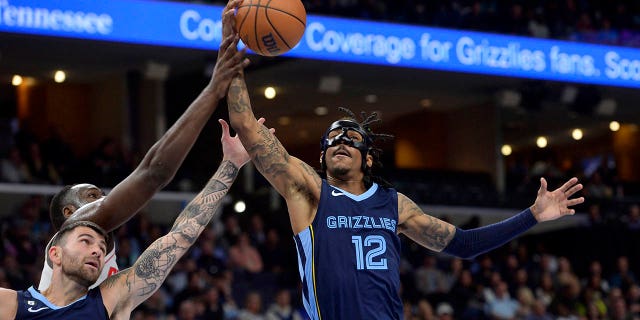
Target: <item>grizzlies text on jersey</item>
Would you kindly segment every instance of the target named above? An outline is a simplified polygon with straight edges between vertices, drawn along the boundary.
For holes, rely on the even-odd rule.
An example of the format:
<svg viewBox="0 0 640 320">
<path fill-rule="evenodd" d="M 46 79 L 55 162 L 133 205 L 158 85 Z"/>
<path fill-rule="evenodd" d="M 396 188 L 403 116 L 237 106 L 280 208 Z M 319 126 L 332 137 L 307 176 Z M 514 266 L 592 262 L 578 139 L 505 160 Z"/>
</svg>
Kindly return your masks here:
<svg viewBox="0 0 640 320">
<path fill-rule="evenodd" d="M 400 286 L 399 274 L 400 252 L 400 240 L 396 232 L 398 217 L 398 202 L 397 192 L 393 189 L 382 188 L 375 184 L 364 193 L 356 196 L 338 188 L 331 186 L 323 179 L 320 200 L 315 218 L 310 226 L 295 236 L 298 255 L 299 270 L 303 285 L 303 302 L 308 313 L 312 319 L 348 319 L 352 320 L 367 319 L 402 319 L 402 305 L 399 292 Z"/>
</svg>

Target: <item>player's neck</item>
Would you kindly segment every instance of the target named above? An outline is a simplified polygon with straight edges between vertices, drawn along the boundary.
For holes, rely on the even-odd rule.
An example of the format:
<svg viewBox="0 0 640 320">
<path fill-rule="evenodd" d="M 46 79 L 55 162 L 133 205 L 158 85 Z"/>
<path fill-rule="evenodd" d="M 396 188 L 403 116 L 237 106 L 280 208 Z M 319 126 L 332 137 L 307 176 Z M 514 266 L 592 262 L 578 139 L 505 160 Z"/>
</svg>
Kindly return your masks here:
<svg viewBox="0 0 640 320">
<path fill-rule="evenodd" d="M 47 298 L 47 300 L 57 306 L 65 306 L 74 302 L 83 296 L 87 294 L 88 288 L 82 285 L 77 282 L 66 277 L 58 276 L 54 275 L 48 288 L 41 293 Z"/>
<path fill-rule="evenodd" d="M 332 186 L 339 188 L 348 192 L 355 195 L 359 195 L 366 192 L 366 187 L 362 178 L 351 179 L 339 177 L 334 177 L 328 174 L 326 179 L 328 183 Z"/>
</svg>

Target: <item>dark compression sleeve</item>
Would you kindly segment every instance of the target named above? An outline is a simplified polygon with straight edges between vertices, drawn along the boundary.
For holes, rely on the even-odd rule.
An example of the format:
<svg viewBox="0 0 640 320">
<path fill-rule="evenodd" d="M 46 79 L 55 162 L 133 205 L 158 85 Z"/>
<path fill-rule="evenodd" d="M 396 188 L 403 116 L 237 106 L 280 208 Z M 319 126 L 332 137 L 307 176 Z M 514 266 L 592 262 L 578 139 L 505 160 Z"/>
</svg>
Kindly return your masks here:
<svg viewBox="0 0 640 320">
<path fill-rule="evenodd" d="M 536 225 L 537 221 L 529 209 L 527 209 L 522 212 L 510 218 L 500 222 L 482 227 L 468 230 L 463 230 L 456 227 L 456 232 L 454 237 L 444 249 L 443 252 L 458 257 L 465 259 L 471 259 L 481 254 L 496 248 L 506 243 Z"/>
</svg>

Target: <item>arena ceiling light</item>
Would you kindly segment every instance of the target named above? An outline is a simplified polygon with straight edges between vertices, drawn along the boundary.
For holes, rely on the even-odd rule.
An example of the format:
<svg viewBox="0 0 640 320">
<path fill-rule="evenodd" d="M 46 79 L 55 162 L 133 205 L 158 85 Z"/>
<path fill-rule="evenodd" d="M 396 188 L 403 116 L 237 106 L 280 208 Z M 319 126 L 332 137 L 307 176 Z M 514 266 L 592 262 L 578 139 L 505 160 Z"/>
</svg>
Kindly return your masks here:
<svg viewBox="0 0 640 320">
<path fill-rule="evenodd" d="M 13 75 L 11 82 L 12 85 L 15 86 L 20 86 L 23 82 L 23 77 L 19 75 Z"/>
<path fill-rule="evenodd" d="M 66 79 L 66 74 L 65 72 L 61 70 L 56 70 L 54 74 L 54 81 L 57 83 L 61 83 L 65 81 Z"/>
<path fill-rule="evenodd" d="M 614 132 L 618 131 L 620 128 L 620 123 L 617 121 L 611 121 L 609 125 L 609 129 Z"/>
<path fill-rule="evenodd" d="M 265 88 L 264 93 L 265 98 L 271 100 L 269 99 L 274 99 L 277 93 L 275 88 L 270 86 Z"/>
</svg>

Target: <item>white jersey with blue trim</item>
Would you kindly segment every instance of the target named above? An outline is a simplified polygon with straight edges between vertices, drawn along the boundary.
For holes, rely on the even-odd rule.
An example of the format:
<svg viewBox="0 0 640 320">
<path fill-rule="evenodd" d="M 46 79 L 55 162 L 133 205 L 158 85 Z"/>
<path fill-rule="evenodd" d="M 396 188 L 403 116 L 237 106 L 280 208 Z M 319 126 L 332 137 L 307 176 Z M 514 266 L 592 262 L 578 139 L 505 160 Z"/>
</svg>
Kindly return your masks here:
<svg viewBox="0 0 640 320">
<path fill-rule="evenodd" d="M 397 234 L 398 212 L 397 192 L 390 188 L 383 188 L 374 183 L 364 194 L 356 195 L 330 185 L 323 179 L 320 199 L 316 215 L 311 225 L 294 237 L 297 249 L 300 275 L 302 282 L 303 303 L 311 319 L 376 319 L 381 320 L 402 319 L 402 302 L 400 298 L 400 278 L 399 274 L 400 254 L 400 239 Z"/>
<path fill-rule="evenodd" d="M 100 275 L 96 282 L 88 289 L 92 289 L 97 287 L 105 280 L 110 276 L 118 272 L 119 271 L 116 259 L 116 246 L 114 241 L 111 251 L 105 256 L 104 262 L 104 266 Z M 41 275 L 40 281 L 38 287 L 38 291 L 42 292 L 48 288 L 50 284 L 53 273 L 52 266 L 49 265 L 48 252 L 51 245 L 51 241 L 55 238 L 55 234 L 47 245 L 45 252 L 45 259 L 43 269 Z"/>
</svg>

